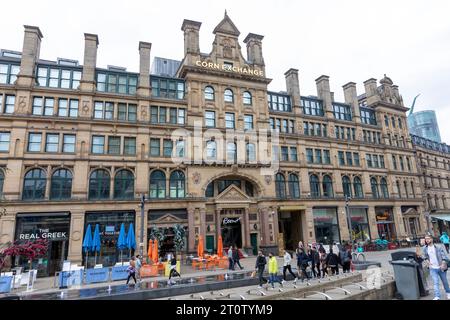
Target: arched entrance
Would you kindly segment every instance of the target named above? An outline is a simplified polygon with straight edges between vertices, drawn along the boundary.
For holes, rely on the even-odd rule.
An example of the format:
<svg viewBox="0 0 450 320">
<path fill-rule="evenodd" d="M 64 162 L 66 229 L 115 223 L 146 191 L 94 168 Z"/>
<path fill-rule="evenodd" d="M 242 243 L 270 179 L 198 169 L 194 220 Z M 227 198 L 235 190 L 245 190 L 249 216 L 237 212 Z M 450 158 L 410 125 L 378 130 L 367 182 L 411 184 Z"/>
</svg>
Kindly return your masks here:
<svg viewBox="0 0 450 320">
<path fill-rule="evenodd" d="M 243 240 L 242 234 L 242 226 L 241 221 L 242 217 L 230 218 L 226 216 L 228 214 L 224 213 L 225 217 L 222 218 L 221 225 L 221 233 L 224 247 L 228 247 L 232 245 L 242 249 Z M 234 216 L 242 214 L 239 209 L 229 212 Z M 226 210 L 229 211 L 231 210 Z"/>
</svg>

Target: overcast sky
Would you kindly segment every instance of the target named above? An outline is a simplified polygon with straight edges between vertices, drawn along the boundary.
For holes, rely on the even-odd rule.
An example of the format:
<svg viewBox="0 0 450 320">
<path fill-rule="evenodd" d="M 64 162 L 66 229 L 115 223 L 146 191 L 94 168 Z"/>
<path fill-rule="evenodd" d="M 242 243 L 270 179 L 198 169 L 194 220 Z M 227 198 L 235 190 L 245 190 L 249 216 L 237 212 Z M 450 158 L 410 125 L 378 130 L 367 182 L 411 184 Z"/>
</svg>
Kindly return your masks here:
<svg viewBox="0 0 450 320">
<path fill-rule="evenodd" d="M 416 104 L 416 110 L 434 109 L 438 117 L 442 140 L 450 144 L 450 34 L 450 1 L 446 0 L 370 0 L 301 0 L 238 0 L 216 1 L 182 0 L 120 1 L 116 0 L 36 1 L 15 0 L 2 3 L 2 17 L 0 21 L 0 48 L 21 51 L 23 42 L 23 24 L 39 26 L 44 36 L 41 46 L 41 58 L 51 60 L 61 57 L 75 59 L 83 63 L 84 33 L 94 33 L 99 35 L 98 66 L 114 65 L 127 67 L 129 71 L 138 71 L 138 41 L 152 42 L 152 57 L 157 56 L 181 60 L 183 56 L 183 34 L 180 29 L 184 18 L 202 22 L 200 33 L 201 52 L 210 53 L 213 40 L 212 30 L 222 20 L 225 9 L 241 33 L 240 40 L 245 58 L 247 52 L 242 41 L 249 32 L 264 35 L 263 48 L 267 76 L 273 80 L 268 89 L 275 91 L 285 90 L 284 72 L 292 67 L 300 70 L 300 89 L 302 95 L 316 95 L 315 79 L 324 74 L 330 76 L 331 90 L 335 92 L 336 100 L 343 101 L 342 85 L 352 81 L 357 83 L 358 94 L 364 93 L 363 81 L 373 77 L 379 80 L 386 74 L 398 85 L 406 106 L 410 106 L 415 95 L 422 93 Z"/>
</svg>

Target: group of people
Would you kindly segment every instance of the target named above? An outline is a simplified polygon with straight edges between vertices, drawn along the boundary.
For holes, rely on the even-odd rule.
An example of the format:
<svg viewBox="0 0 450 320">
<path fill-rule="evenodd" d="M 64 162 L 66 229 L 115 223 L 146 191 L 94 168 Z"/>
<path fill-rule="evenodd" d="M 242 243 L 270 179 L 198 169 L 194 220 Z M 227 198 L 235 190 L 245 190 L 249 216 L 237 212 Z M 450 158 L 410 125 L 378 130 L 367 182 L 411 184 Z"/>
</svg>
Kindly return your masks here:
<svg viewBox="0 0 450 320">
<path fill-rule="evenodd" d="M 141 281 L 142 281 L 140 274 L 140 270 L 142 266 L 142 257 L 141 255 L 137 255 L 131 257 L 127 270 L 128 276 L 126 282 L 127 286 L 131 278 L 133 279 L 135 284 L 137 283 L 136 276 L 137 275 L 139 283 Z M 176 256 L 173 254 L 169 254 L 167 258 L 167 260 L 170 264 L 170 268 L 168 284 L 173 284 L 173 281 L 171 279 L 173 276 L 177 276 L 181 278 L 181 274 L 177 271 L 176 266 L 177 268 L 177 263 Z"/>
<path fill-rule="evenodd" d="M 241 270 L 244 269 L 242 265 L 240 263 L 239 248 L 238 250 L 237 246 L 233 246 L 231 245 L 228 250 L 227 253 L 228 258 L 229 262 L 229 270 L 235 270 L 236 265 L 238 265 Z"/>
<path fill-rule="evenodd" d="M 297 274 L 294 273 L 291 266 L 293 258 L 290 252 L 284 249 L 283 264 L 283 279 L 278 278 L 278 264 L 275 256 L 269 252 L 269 280 L 265 279 L 263 275 L 267 261 L 262 251 L 259 251 L 255 266 L 255 272 L 257 272 L 259 280 L 259 288 L 262 288 L 262 285 L 267 282 L 274 287 L 275 282 L 279 282 L 281 287 L 287 279 L 286 276 L 287 270 L 294 278 L 294 284 L 299 278 L 303 282 L 305 279 L 320 278 L 330 274 L 334 275 L 339 273 L 339 266 L 342 266 L 343 272 L 350 272 L 352 255 L 351 249 L 347 246 L 337 245 L 337 254 L 330 247 L 328 254 L 321 243 L 318 247 L 315 245 L 310 245 L 306 248 L 301 240 L 295 252 L 297 260 Z"/>
</svg>

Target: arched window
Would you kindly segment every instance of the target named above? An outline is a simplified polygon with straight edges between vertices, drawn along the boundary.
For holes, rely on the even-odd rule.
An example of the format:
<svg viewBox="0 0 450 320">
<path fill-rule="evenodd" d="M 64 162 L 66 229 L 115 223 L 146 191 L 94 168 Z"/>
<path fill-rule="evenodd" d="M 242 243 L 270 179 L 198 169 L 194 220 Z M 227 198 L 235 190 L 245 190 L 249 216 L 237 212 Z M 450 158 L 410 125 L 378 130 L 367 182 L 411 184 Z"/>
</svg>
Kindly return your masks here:
<svg viewBox="0 0 450 320">
<path fill-rule="evenodd" d="M 292 198 L 296 198 L 296 199 L 300 198 L 300 192 L 299 179 L 297 175 L 292 173 L 290 174 L 289 175 L 289 193 Z"/>
<path fill-rule="evenodd" d="M 371 181 L 371 187 L 373 199 L 374 198 L 376 199 L 379 198 L 378 182 L 377 182 L 376 178 L 372 177 L 370 181 Z"/>
<path fill-rule="evenodd" d="M 246 148 L 246 161 L 248 162 L 252 162 L 256 161 L 256 151 L 255 144 L 251 143 L 247 143 Z"/>
<path fill-rule="evenodd" d="M 323 190 L 323 196 L 328 198 L 333 197 L 333 191 L 332 180 L 330 176 L 326 175 L 323 178 L 323 184 L 322 182 Z"/>
<path fill-rule="evenodd" d="M 401 188 L 400 186 L 400 182 L 398 181 L 396 181 L 396 185 L 399 199 L 400 198 L 402 198 Z"/>
<path fill-rule="evenodd" d="M 65 169 L 59 169 L 54 172 L 52 176 L 51 182 L 51 186 L 50 199 L 54 200 L 71 199 L 72 181 L 72 174 L 69 170 Z"/>
<path fill-rule="evenodd" d="M 227 143 L 227 162 L 231 162 L 235 163 L 237 160 L 236 143 Z"/>
<path fill-rule="evenodd" d="M 31 200 L 44 199 L 45 195 L 46 183 L 46 174 L 44 170 L 40 169 L 33 169 L 28 171 L 24 178 L 23 196 L 23 200 Z"/>
<path fill-rule="evenodd" d="M 342 178 L 342 184 L 343 188 L 344 196 L 351 197 L 352 197 L 352 193 L 351 182 L 349 178 L 350 177 L 344 176 Z"/>
<path fill-rule="evenodd" d="M 4 179 L 4 174 L 2 170 L 0 170 L 0 196 L 3 195 L 3 191 Z"/>
<path fill-rule="evenodd" d="M 170 183 L 169 181 L 170 187 L 170 197 L 173 198 L 184 198 L 185 196 L 185 177 L 184 172 L 176 170 L 178 171 L 173 171 L 170 176 Z"/>
<path fill-rule="evenodd" d="M 214 93 L 214 89 L 210 86 L 206 86 L 204 92 L 204 96 L 205 100 L 215 100 Z"/>
<path fill-rule="evenodd" d="M 225 89 L 224 94 L 224 101 L 229 103 L 233 103 L 233 91 L 230 89 Z"/>
<path fill-rule="evenodd" d="M 166 196 L 166 177 L 164 172 L 159 170 L 156 170 L 151 173 L 150 178 L 150 188 L 149 192 L 150 198 L 165 198 Z"/>
<path fill-rule="evenodd" d="M 355 177 L 353 181 L 354 191 L 355 198 L 363 198 L 363 189 L 361 179 L 359 177 Z"/>
<path fill-rule="evenodd" d="M 109 199 L 110 195 L 110 176 L 107 170 L 99 169 L 92 172 L 90 177 L 89 188 L 89 199 L 93 199 L 97 200 L 104 199 Z"/>
<path fill-rule="evenodd" d="M 116 173 L 114 181 L 114 199 L 133 199 L 134 197 L 134 177 L 133 173 L 128 170 L 120 170 L 120 171 Z"/>
<path fill-rule="evenodd" d="M 217 145 L 215 141 L 211 140 L 207 142 L 206 146 L 207 156 L 207 160 L 216 160 L 217 158 Z"/>
<path fill-rule="evenodd" d="M 383 198 L 389 198 L 389 195 L 387 183 L 385 178 L 381 178 L 380 182 L 381 190 L 381 191 Z"/>
<path fill-rule="evenodd" d="M 320 186 L 318 177 L 315 175 L 310 175 L 310 187 L 311 197 L 316 198 L 320 197 L 321 193 L 320 190 Z"/>
<path fill-rule="evenodd" d="M 277 173 L 276 176 L 275 182 L 276 188 L 276 194 L 277 198 L 286 198 L 286 188 L 285 177 L 281 173 Z"/>
<path fill-rule="evenodd" d="M 252 105 L 252 96 L 250 92 L 246 91 L 243 94 L 243 104 L 246 105 Z"/>
<path fill-rule="evenodd" d="M 205 197 L 214 197 L 214 182 L 211 182 L 207 187 L 205 191 Z"/>
</svg>

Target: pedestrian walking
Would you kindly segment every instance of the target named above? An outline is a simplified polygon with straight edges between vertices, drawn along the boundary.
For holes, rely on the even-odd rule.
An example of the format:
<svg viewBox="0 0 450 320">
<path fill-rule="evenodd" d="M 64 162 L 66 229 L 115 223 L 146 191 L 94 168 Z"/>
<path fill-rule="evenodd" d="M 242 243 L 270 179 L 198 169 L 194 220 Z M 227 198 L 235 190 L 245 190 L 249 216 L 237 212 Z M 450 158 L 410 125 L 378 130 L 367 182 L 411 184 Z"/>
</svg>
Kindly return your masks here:
<svg viewBox="0 0 450 320">
<path fill-rule="evenodd" d="M 171 281 L 172 276 L 179 276 L 177 277 L 181 278 L 181 276 L 176 269 L 177 267 L 177 262 L 176 257 L 177 256 L 173 255 L 170 261 L 170 268 L 169 279 L 168 283 L 171 284 L 173 284 L 172 279 Z"/>
<path fill-rule="evenodd" d="M 228 258 L 229 262 L 229 270 L 234 270 L 234 266 L 233 253 L 233 248 L 230 244 L 230 246 L 227 253 Z"/>
<path fill-rule="evenodd" d="M 441 247 L 434 246 L 433 239 L 429 234 L 425 238 L 426 245 L 423 248 L 423 256 L 425 260 L 427 260 L 431 276 L 433 280 L 434 288 L 434 300 L 440 300 L 441 296 L 440 291 L 440 285 L 439 278 L 442 281 L 445 291 L 447 294 L 447 299 L 450 299 L 450 290 L 447 279 L 447 275 L 448 265 L 449 259 L 444 249 Z"/>
<path fill-rule="evenodd" d="M 446 249 L 448 255 L 449 252 L 449 248 L 450 242 L 449 235 L 448 237 L 447 232 L 443 232 L 440 238 L 440 240 L 444 245 Z"/>
<path fill-rule="evenodd" d="M 309 259 L 308 256 L 305 251 L 304 248 L 298 248 L 297 251 L 297 268 L 299 276 L 298 276 L 302 281 L 303 282 L 305 278 L 309 279 L 310 278 L 306 271 L 308 264 Z"/>
<path fill-rule="evenodd" d="M 318 250 L 319 253 L 326 253 L 326 251 L 322 244 L 320 244 Z"/>
<path fill-rule="evenodd" d="M 339 256 L 341 264 L 343 268 L 343 273 L 347 273 L 350 272 L 351 262 L 351 251 L 344 246 L 340 246 Z"/>
<path fill-rule="evenodd" d="M 290 273 L 294 278 L 294 284 L 296 283 L 297 279 L 297 277 L 293 272 L 291 268 L 291 264 L 292 258 L 290 253 L 286 250 L 284 250 L 284 254 L 283 259 L 284 259 L 283 270 L 283 280 L 286 281 L 286 271 L 289 271 Z"/>
<path fill-rule="evenodd" d="M 325 274 L 328 275 L 327 264 L 327 254 L 325 250 L 322 245 L 322 251 L 319 247 L 319 250 L 321 250 L 319 254 L 320 268 L 322 272 L 322 278 L 325 277 Z"/>
<path fill-rule="evenodd" d="M 310 252 L 311 265 L 311 269 L 314 277 L 316 277 L 320 278 L 320 257 L 315 245 L 313 245 Z"/>
<path fill-rule="evenodd" d="M 136 266 L 135 261 L 136 259 L 133 255 L 130 260 L 129 265 L 127 269 L 128 275 L 126 283 L 128 285 L 130 279 L 133 278 L 135 285 L 137 283 L 135 275 L 136 273 Z"/>
<path fill-rule="evenodd" d="M 330 251 L 328 255 L 327 254 L 326 264 L 331 270 L 331 274 L 334 275 L 336 274 L 337 276 L 339 273 L 339 266 L 338 268 L 339 262 L 339 257 L 334 253 L 332 248 L 330 248 Z"/>
<path fill-rule="evenodd" d="M 232 252 L 233 266 L 233 271 L 237 263 L 238 267 L 239 266 L 241 270 L 245 268 L 242 265 L 241 267 L 240 261 L 239 250 L 236 246 Z"/>
<path fill-rule="evenodd" d="M 142 256 L 138 255 L 136 257 L 135 263 L 136 275 L 139 282 L 141 282 L 142 281 L 140 273 L 140 270 L 142 266 Z"/>
<path fill-rule="evenodd" d="M 267 281 L 267 280 L 263 275 L 265 268 L 265 266 L 267 263 L 265 256 L 264 256 L 262 251 L 258 251 L 258 254 L 255 265 L 255 269 L 258 273 L 259 284 L 258 288 L 261 289 L 263 284 L 268 282 Z"/>
<path fill-rule="evenodd" d="M 283 287 L 283 283 L 282 282 L 277 275 L 278 271 L 278 266 L 276 258 L 272 253 L 269 253 L 269 281 L 271 284 L 273 289 L 274 287 L 274 283 L 277 282 L 279 283 L 281 287 Z"/>
</svg>

